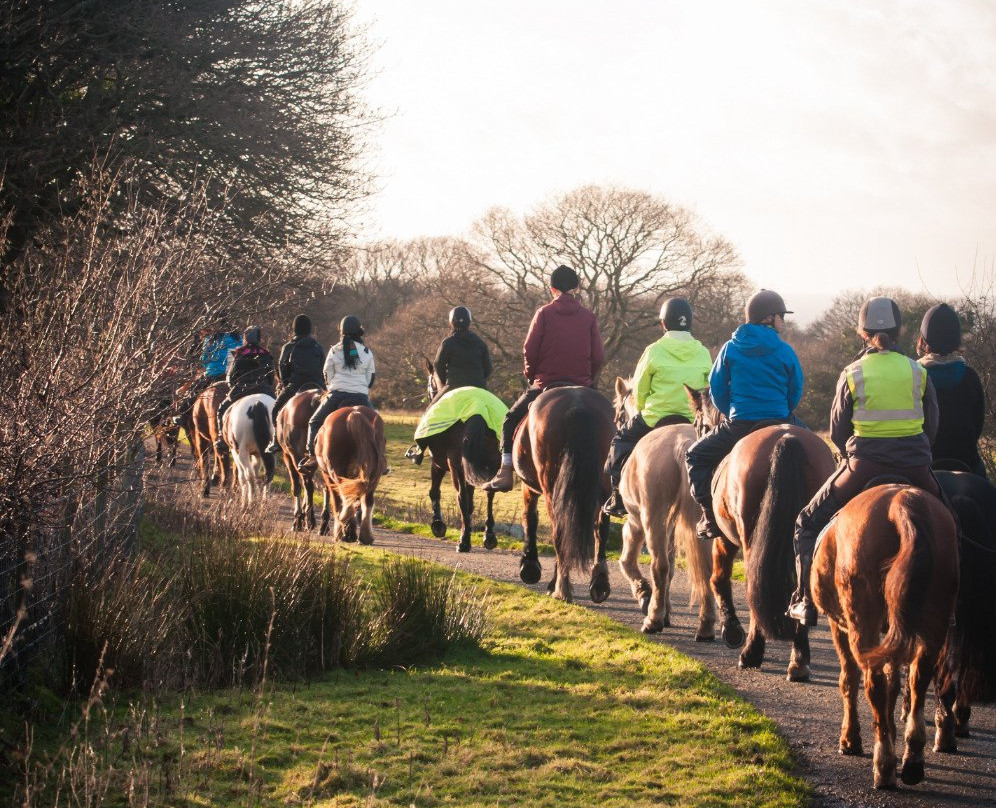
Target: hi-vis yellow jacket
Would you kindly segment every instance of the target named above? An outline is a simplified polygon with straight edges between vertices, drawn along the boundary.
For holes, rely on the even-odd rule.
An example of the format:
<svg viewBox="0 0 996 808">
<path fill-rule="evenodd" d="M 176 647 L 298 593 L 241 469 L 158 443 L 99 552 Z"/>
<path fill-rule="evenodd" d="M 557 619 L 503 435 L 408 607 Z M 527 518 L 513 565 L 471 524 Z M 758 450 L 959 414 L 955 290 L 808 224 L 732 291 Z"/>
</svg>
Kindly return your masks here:
<svg viewBox="0 0 996 808">
<path fill-rule="evenodd" d="M 867 354 L 849 366 L 846 371 L 848 386 L 854 402 L 852 420 L 855 435 L 859 437 L 882 438 L 914 436 L 923 432 L 924 416 L 923 400 L 926 388 L 926 371 L 921 365 L 901 353 L 882 351 Z"/>
</svg>

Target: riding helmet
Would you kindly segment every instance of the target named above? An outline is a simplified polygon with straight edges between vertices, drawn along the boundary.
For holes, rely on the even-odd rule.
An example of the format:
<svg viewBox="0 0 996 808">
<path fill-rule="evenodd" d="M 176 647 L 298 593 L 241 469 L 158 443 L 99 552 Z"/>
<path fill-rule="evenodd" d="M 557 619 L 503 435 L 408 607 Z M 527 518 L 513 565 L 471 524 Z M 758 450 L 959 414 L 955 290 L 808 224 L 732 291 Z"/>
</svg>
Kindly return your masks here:
<svg viewBox="0 0 996 808">
<path fill-rule="evenodd" d="M 749 299 L 745 307 L 745 318 L 748 323 L 761 324 L 768 316 L 794 313 L 787 309 L 781 295 L 771 290 L 761 289 Z"/>
<path fill-rule="evenodd" d="M 945 303 L 940 303 L 930 308 L 925 314 L 921 324 L 920 333 L 930 352 L 943 355 L 951 353 L 961 346 L 962 339 L 960 322 L 954 309 Z"/>
<path fill-rule="evenodd" d="M 294 335 L 300 337 L 310 335 L 312 332 L 312 320 L 305 314 L 299 314 L 294 318 L 293 325 Z"/>
<path fill-rule="evenodd" d="M 259 345 L 261 340 L 261 329 L 257 326 L 249 326 L 244 333 L 244 340 L 247 345 Z"/>
<path fill-rule="evenodd" d="M 359 318 L 354 315 L 347 315 L 341 320 L 339 329 L 341 337 L 351 337 L 355 338 L 360 337 L 364 334 L 364 330 L 361 325 Z"/>
<path fill-rule="evenodd" d="M 473 320 L 472 315 L 469 309 L 463 306 L 457 306 L 450 311 L 449 316 L 449 322 L 452 327 L 456 329 L 468 329 Z"/>
<path fill-rule="evenodd" d="M 873 297 L 864 302 L 859 312 L 858 321 L 858 329 L 868 333 L 898 331 L 901 321 L 901 315 L 899 307 L 892 299 L 885 297 Z"/>
<path fill-rule="evenodd" d="M 690 331 L 692 322 L 692 308 L 689 302 L 684 298 L 676 297 L 667 299 L 663 304 L 660 311 L 660 319 L 666 329 L 670 331 Z"/>
<path fill-rule="evenodd" d="M 580 283 L 580 279 L 576 272 L 571 268 L 565 265 L 560 265 L 551 273 L 550 287 L 562 292 L 569 292 L 579 287 Z"/>
</svg>

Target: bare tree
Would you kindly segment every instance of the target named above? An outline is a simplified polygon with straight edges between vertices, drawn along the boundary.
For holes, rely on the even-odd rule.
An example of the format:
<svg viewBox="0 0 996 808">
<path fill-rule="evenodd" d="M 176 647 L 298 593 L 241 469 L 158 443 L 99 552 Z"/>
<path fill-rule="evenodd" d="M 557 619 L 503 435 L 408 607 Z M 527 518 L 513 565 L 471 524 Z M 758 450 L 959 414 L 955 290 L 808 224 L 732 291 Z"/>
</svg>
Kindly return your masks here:
<svg viewBox="0 0 996 808">
<path fill-rule="evenodd" d="M 549 274 L 560 262 L 572 266 L 582 278 L 583 297 L 600 321 L 609 361 L 628 346 L 643 344 L 652 333 L 658 308 L 664 299 L 679 292 L 718 283 L 740 262 L 730 242 L 706 232 L 690 211 L 646 192 L 595 186 L 585 186 L 550 200 L 521 218 L 504 209 L 493 209 L 475 225 L 471 258 L 516 320 L 528 319 L 536 307 L 548 299 Z"/>
</svg>

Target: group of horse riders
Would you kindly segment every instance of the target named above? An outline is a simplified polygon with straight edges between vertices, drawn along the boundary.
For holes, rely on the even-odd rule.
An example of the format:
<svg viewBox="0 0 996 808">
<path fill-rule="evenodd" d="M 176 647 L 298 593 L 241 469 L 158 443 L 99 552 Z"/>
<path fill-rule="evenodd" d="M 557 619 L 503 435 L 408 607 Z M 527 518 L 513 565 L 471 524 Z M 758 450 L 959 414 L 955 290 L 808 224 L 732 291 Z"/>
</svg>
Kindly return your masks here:
<svg viewBox="0 0 996 808">
<path fill-rule="evenodd" d="M 856 329 L 865 344 L 861 354 L 840 373 L 830 415 L 830 438 L 844 459 L 798 517 L 794 537 L 798 586 L 787 613 L 804 625 L 816 624 L 816 611 L 809 592 L 809 575 L 817 537 L 838 511 L 873 479 L 890 474 L 943 498 L 931 469 L 933 460 L 944 460 L 986 476 L 978 446 L 986 405 L 979 377 L 961 356 L 962 338 L 958 314 L 944 302 L 925 312 L 916 346 L 920 358 L 914 361 L 897 350 L 902 314 L 893 299 L 873 296 L 861 306 Z M 746 302 L 744 320 L 712 361 L 708 349 L 692 336 L 693 311 L 689 301 L 678 297 L 667 299 L 659 312 L 663 335 L 643 351 L 631 383 L 638 412 L 613 437 L 605 469 L 613 489 L 602 510 L 613 516 L 626 515 L 619 491 L 624 464 L 641 438 L 663 425 L 694 422 L 687 391 L 709 389 L 713 403 L 726 419 L 690 446 L 685 459 L 691 492 L 703 511 L 696 532 L 703 541 L 722 537 L 712 509 L 711 483 L 715 469 L 742 437 L 764 426 L 783 423 L 805 426 L 793 413 L 803 394 L 803 370 L 794 349 L 780 337 L 788 310 L 780 294 L 762 288 Z M 501 430 L 501 467 L 483 489 L 498 492 L 511 490 L 514 483 L 512 453 L 515 431 L 543 390 L 569 385 L 594 386 L 605 355 L 596 316 L 579 301 L 580 278 L 572 268 L 561 265 L 550 276 L 551 301 L 535 312 L 523 346 L 524 375 L 529 386 L 507 412 Z M 273 408 L 274 425 L 281 408 L 299 391 L 326 388 L 329 394 L 309 421 L 307 452 L 298 465 L 304 471 L 314 466 L 314 439 L 325 418 L 339 406 L 370 405 L 369 392 L 376 378 L 373 354 L 365 344 L 359 319 L 351 314 L 340 321 L 340 341 L 327 353 L 312 335 L 312 321 L 303 313 L 294 319 L 294 337 L 283 346 L 276 368 L 283 389 Z M 274 362 L 255 327 L 247 329 L 241 342 L 236 333 L 218 332 L 204 337 L 202 356 L 205 372 L 189 401 L 204 387 L 225 377 L 226 359 L 230 394 L 219 410 L 219 421 L 233 401 L 252 392 L 273 393 Z M 452 332 L 440 345 L 433 365 L 441 385 L 432 404 L 448 391 L 463 387 L 485 388 L 492 366 L 487 344 L 471 330 L 472 312 L 460 305 L 448 314 Z M 424 450 L 416 445 L 405 456 L 420 464 Z M 265 451 L 276 452 L 275 441 Z"/>
</svg>

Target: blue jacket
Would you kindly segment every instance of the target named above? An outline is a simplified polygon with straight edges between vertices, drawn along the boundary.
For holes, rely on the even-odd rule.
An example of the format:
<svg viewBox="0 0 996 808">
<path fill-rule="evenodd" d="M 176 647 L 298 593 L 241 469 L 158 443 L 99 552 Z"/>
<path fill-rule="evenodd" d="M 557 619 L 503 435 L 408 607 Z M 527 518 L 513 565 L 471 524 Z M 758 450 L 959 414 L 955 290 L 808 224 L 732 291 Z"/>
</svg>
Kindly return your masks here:
<svg viewBox="0 0 996 808">
<path fill-rule="evenodd" d="M 773 328 L 755 324 L 745 324 L 737 328 L 732 337 L 719 351 L 710 374 L 711 396 L 717 408 L 732 420 L 760 420 L 786 418 L 799 403 L 803 390 L 803 376 L 802 369 L 794 349 L 780 338 Z"/>
<path fill-rule="evenodd" d="M 229 355 L 231 351 L 237 348 L 242 344 L 242 340 L 234 333 L 219 333 L 208 336 L 204 341 L 201 359 L 205 376 L 225 376 L 227 371 Z"/>
</svg>

